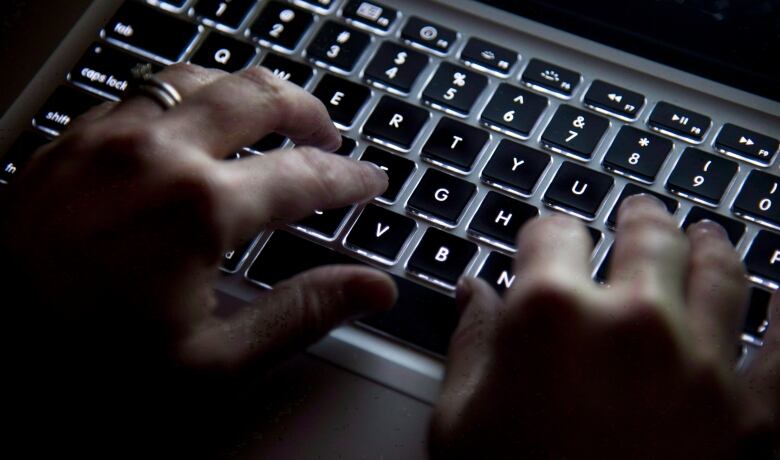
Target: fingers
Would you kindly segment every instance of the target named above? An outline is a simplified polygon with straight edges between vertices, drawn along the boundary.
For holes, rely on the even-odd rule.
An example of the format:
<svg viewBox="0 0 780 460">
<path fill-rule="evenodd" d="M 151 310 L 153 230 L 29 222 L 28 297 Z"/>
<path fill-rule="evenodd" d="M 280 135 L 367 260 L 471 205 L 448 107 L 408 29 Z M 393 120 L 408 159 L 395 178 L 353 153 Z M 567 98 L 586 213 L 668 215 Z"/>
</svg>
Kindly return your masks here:
<svg viewBox="0 0 780 460">
<path fill-rule="evenodd" d="M 490 349 L 495 332 L 496 321 L 501 307 L 502 302 L 495 290 L 482 279 L 462 277 L 457 286 L 456 298 L 458 305 L 461 310 L 461 318 L 449 345 L 447 371 L 444 382 L 444 399 L 452 392 L 466 392 L 475 387 L 481 376 L 481 370 L 490 357 Z"/>
<path fill-rule="evenodd" d="M 222 320 L 214 319 L 185 343 L 180 351 L 180 359 L 196 368 L 227 371 L 236 371 L 248 364 L 268 364 L 315 341 L 344 321 L 361 315 L 383 311 L 394 305 L 397 295 L 396 287 L 389 275 L 370 268 L 358 266 L 327 266 L 308 271 L 275 286 L 273 290 L 266 293 L 254 304 L 249 306 L 232 317 Z"/>
<path fill-rule="evenodd" d="M 74 119 L 69 128 L 72 129 L 78 129 L 77 127 L 83 124 L 88 124 L 102 118 L 113 110 L 119 103 L 112 101 L 106 101 L 92 108 L 75 119 Z"/>
<path fill-rule="evenodd" d="M 689 322 L 695 336 L 701 343 L 702 349 L 715 351 L 729 362 L 735 359 L 741 325 L 744 319 L 748 290 L 744 268 L 724 229 L 716 223 L 704 220 L 693 225 L 687 231 L 690 243 L 690 253 L 688 279 L 687 299 Z"/>
<path fill-rule="evenodd" d="M 200 66 L 186 63 L 180 63 L 168 67 L 155 75 L 158 79 L 171 85 L 177 90 L 184 100 L 200 89 L 228 75 L 226 72 L 216 69 L 207 69 Z M 151 97 L 140 94 L 136 94 L 124 101 L 112 112 L 112 116 L 128 116 L 140 118 L 156 117 L 165 113 L 164 109 Z"/>
<path fill-rule="evenodd" d="M 470 398 L 463 395 L 477 395 L 485 391 L 480 392 L 478 386 L 487 380 L 489 360 L 493 358 L 492 348 L 502 303 L 494 289 L 483 280 L 476 278 L 462 277 L 458 283 L 456 295 L 456 300 L 461 313 L 460 321 L 451 339 L 448 354 L 448 360 L 440 398 L 435 409 L 431 435 L 436 444 L 448 445 L 452 443 L 452 433 L 459 431 L 455 428 L 461 424 L 466 410 L 462 405 L 467 404 Z"/>
<path fill-rule="evenodd" d="M 384 192 L 388 184 L 388 178 L 385 172 L 370 163 L 357 161 L 332 154 L 322 152 L 310 147 L 299 147 L 288 151 L 231 162 L 224 165 L 229 176 L 227 182 L 233 185 L 232 201 L 235 208 L 231 213 L 236 235 L 240 240 L 242 233 L 251 233 L 270 223 L 288 223 L 310 215 L 316 210 L 330 209 L 367 201 Z"/>
<path fill-rule="evenodd" d="M 671 306 L 678 309 L 684 300 L 684 285 L 686 277 L 688 254 L 688 242 L 660 200 L 644 195 L 637 195 L 626 198 L 620 208 L 617 221 L 616 236 L 609 275 L 609 283 L 615 288 L 627 291 L 635 298 L 650 300 L 662 306 Z"/>
<path fill-rule="evenodd" d="M 337 149 L 341 142 L 341 136 L 333 124 L 325 107 L 318 99 L 292 83 L 277 78 L 267 69 L 256 66 L 238 73 L 227 76 L 184 99 L 182 104 L 169 111 L 163 122 L 168 131 L 193 142 L 199 147 L 217 157 L 224 157 L 272 132 L 277 132 L 292 139 L 296 145 L 315 146 L 328 151 Z"/>
<path fill-rule="evenodd" d="M 780 454 L 780 295 L 776 291 L 770 303 L 769 326 L 764 336 L 764 345 L 757 353 L 746 374 L 746 386 L 751 395 L 753 404 L 749 411 L 747 426 L 757 429 L 767 431 L 771 433 L 770 439 L 774 440 L 775 455 Z"/>
<path fill-rule="evenodd" d="M 530 221 L 519 233 L 517 245 L 518 249 L 514 265 L 517 280 L 508 295 L 512 296 L 534 286 L 554 284 L 566 284 L 580 287 L 594 284 L 590 279 L 590 255 L 592 251 L 592 241 L 583 224 L 576 219 L 560 214 Z"/>
</svg>

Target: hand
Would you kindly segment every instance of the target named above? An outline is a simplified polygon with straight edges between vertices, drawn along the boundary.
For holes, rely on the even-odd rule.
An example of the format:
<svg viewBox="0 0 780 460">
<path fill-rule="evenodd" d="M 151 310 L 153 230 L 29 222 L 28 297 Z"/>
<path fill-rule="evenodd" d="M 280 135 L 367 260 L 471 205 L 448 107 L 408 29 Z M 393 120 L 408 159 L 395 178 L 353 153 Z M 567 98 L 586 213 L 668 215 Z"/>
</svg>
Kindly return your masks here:
<svg viewBox="0 0 780 460">
<path fill-rule="evenodd" d="M 256 67 L 232 75 L 187 64 L 168 67 L 158 77 L 179 89 L 184 102 L 166 112 L 150 97 L 136 96 L 120 104 L 103 104 L 79 118 L 65 134 L 36 153 L 23 173 L 0 196 L 0 246 L 4 307 L 19 314 L 17 339 L 39 351 L 35 359 L 23 354 L 28 369 L 67 369 L 66 373 L 117 371 L 117 383 L 135 373 L 147 380 L 149 368 L 237 374 L 249 365 L 264 365 L 319 338 L 337 324 L 356 315 L 387 308 L 394 302 L 395 286 L 387 274 L 356 266 L 325 267 L 304 273 L 259 296 L 252 306 L 233 312 L 215 311 L 214 283 L 221 255 L 269 226 L 300 220 L 317 209 L 328 209 L 366 201 L 383 192 L 389 179 L 379 168 L 318 150 L 335 150 L 342 141 L 323 104 L 297 86 L 277 79 L 266 69 Z M 235 161 L 223 160 L 273 131 L 291 138 L 298 148 Z M 85 377 L 73 387 L 92 388 L 90 378 Z"/>
<path fill-rule="evenodd" d="M 530 222 L 519 234 L 514 284 L 502 299 L 482 280 L 464 279 L 458 287 L 458 299 L 464 310 L 457 330 L 452 338 L 442 396 L 436 408 L 431 431 L 431 448 L 435 458 L 614 459 L 714 459 L 763 458 L 744 455 L 751 449 L 767 451 L 780 437 L 780 327 L 773 323 L 755 363 L 742 374 L 735 372 L 738 340 L 747 294 L 744 270 L 723 229 L 710 221 L 691 226 L 685 237 L 660 202 L 651 197 L 631 197 L 620 208 L 608 287 L 595 284 L 590 277 L 591 242 L 582 223 L 564 216 L 554 216 Z M 774 296 L 773 317 L 780 315 L 780 298 Z"/>
</svg>

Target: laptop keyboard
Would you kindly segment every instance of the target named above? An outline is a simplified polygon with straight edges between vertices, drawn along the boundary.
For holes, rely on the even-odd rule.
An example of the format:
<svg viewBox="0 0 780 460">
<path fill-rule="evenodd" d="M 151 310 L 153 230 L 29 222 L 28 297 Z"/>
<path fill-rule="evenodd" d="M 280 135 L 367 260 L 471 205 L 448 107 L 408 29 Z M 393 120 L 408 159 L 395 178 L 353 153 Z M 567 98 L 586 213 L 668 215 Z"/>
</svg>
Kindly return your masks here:
<svg viewBox="0 0 780 460">
<path fill-rule="evenodd" d="M 558 62 L 476 36 L 464 36 L 450 28 L 380 3 L 356 0 L 257 1 L 175 0 L 145 3 L 129 0 L 116 13 L 32 121 L 32 129 L 23 134 L 0 163 L 0 182 L 11 181 L 34 149 L 63 132 L 74 118 L 104 100 L 120 100 L 127 92 L 130 69 L 140 62 L 153 64 L 155 70 L 183 60 L 232 72 L 253 65 L 265 66 L 284 79 L 308 89 L 323 102 L 345 137 L 339 154 L 373 162 L 389 173 L 390 186 L 370 204 L 317 212 L 284 230 L 271 231 L 224 255 L 222 271 L 264 288 L 309 268 L 332 263 L 365 263 L 386 269 L 399 285 L 400 299 L 393 311 L 361 321 L 361 325 L 423 350 L 443 356 L 457 319 L 452 290 L 463 273 L 483 277 L 501 293 L 511 286 L 515 234 L 525 222 L 543 213 L 565 212 L 585 220 L 594 242 L 594 280 L 605 280 L 617 208 L 627 196 L 649 192 L 661 199 L 683 228 L 704 218 L 721 223 L 744 258 L 753 286 L 743 339 L 759 346 L 766 324 L 768 296 L 780 283 L 780 205 L 775 203 L 780 179 L 772 167 L 780 145 L 775 137 L 727 122 L 713 122 L 709 115 L 665 101 L 665 95 L 628 88 L 579 72 L 573 62 Z M 273 133 L 236 154 L 237 158 L 291 145 L 289 140 Z"/>
</svg>

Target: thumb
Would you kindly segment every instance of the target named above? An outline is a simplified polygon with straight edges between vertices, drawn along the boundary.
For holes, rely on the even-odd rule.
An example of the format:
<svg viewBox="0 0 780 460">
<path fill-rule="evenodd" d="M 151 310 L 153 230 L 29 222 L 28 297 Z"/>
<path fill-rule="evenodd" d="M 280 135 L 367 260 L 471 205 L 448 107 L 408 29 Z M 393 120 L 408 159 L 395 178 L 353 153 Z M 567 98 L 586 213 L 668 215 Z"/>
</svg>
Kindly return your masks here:
<svg viewBox="0 0 780 460">
<path fill-rule="evenodd" d="M 481 279 L 464 277 L 459 281 L 456 294 L 457 304 L 462 311 L 460 320 L 450 343 L 446 373 L 443 383 L 442 392 L 435 411 L 430 434 L 432 448 L 448 450 L 457 440 L 460 426 L 468 409 L 464 406 L 470 399 L 471 395 L 476 392 L 487 371 L 498 318 L 501 309 L 502 301 L 493 288 Z"/>
<path fill-rule="evenodd" d="M 364 266 L 334 265 L 310 270 L 278 284 L 270 291 L 263 294 L 259 300 L 227 318 L 211 318 L 184 342 L 177 356 L 185 365 L 206 370 L 216 370 L 233 372 L 242 370 L 249 365 L 258 366 L 268 365 L 311 344 L 345 321 L 362 315 L 384 311 L 395 303 L 397 296 L 395 284 L 389 275 Z"/>
</svg>

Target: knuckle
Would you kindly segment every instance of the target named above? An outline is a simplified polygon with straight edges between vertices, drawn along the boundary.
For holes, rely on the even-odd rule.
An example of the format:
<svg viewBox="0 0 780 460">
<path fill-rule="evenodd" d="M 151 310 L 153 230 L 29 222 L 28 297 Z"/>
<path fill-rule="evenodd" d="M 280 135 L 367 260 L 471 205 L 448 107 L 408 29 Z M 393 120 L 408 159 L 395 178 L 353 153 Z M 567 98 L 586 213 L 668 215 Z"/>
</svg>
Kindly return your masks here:
<svg viewBox="0 0 780 460">
<path fill-rule="evenodd" d="M 267 68 L 260 66 L 254 66 L 236 74 L 243 82 L 247 82 L 252 86 L 263 93 L 265 97 L 270 99 L 269 103 L 287 105 L 289 102 L 288 98 L 283 97 L 285 93 L 283 81 L 278 78 Z"/>
<path fill-rule="evenodd" d="M 84 130 L 82 134 L 91 137 L 91 142 L 94 147 L 95 163 L 98 167 L 108 172 L 123 173 L 134 173 L 142 171 L 154 162 L 154 158 L 166 141 L 160 129 L 151 125 L 141 125 L 137 123 L 126 123 L 118 126 L 103 124 L 97 124 Z"/>
<path fill-rule="evenodd" d="M 629 297 L 624 306 L 622 313 L 615 316 L 612 328 L 616 337 L 622 338 L 621 343 L 627 343 L 631 349 L 640 348 L 645 349 L 649 346 L 656 352 L 658 357 L 671 357 L 676 355 L 678 344 L 671 318 L 665 312 L 657 295 L 638 294 Z"/>
<path fill-rule="evenodd" d="M 539 273 L 526 279 L 512 300 L 514 304 L 520 305 L 519 311 L 522 318 L 529 320 L 536 320 L 540 319 L 546 322 L 570 322 L 583 314 L 583 292 L 581 288 L 567 278 L 550 274 Z"/>
<path fill-rule="evenodd" d="M 649 229 L 655 232 L 661 232 L 667 234 L 683 235 L 677 226 L 672 216 L 663 209 L 654 206 L 652 207 L 643 206 L 641 207 L 630 207 L 622 208 L 618 223 L 619 229 L 626 233 L 630 232 L 643 231 Z"/>
</svg>

